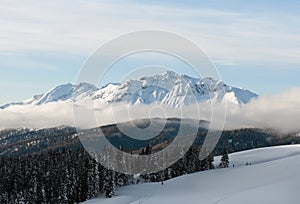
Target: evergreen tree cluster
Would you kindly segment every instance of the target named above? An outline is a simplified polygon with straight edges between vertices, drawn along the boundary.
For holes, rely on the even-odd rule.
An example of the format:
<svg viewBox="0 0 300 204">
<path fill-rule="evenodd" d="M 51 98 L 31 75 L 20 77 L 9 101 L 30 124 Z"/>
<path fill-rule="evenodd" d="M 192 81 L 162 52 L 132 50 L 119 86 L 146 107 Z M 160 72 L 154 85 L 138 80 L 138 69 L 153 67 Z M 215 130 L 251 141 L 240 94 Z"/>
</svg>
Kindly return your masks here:
<svg viewBox="0 0 300 204">
<path fill-rule="evenodd" d="M 31 155 L 20 157 L 15 157 L 11 158 L 5 157 L 0 157 L 0 203 L 75 203 L 79 203 L 98 196 L 100 193 L 104 193 L 107 197 L 111 197 L 114 193 L 115 187 L 119 186 L 128 185 L 132 180 L 129 176 L 114 172 L 105 168 L 89 155 L 84 149 L 72 150 L 61 149 L 38 155 Z"/>
<path fill-rule="evenodd" d="M 189 149 L 179 160 L 165 170 L 155 173 L 147 174 L 142 176 L 145 182 L 159 182 L 183 175 L 197 172 L 202 171 L 214 169 L 214 164 L 213 166 L 214 158 L 212 155 L 207 156 L 207 157 L 201 161 L 199 157 L 201 146 L 192 145 Z M 151 152 L 151 148 L 150 150 L 148 145 L 146 149 L 150 155 Z M 171 156 L 166 154 L 165 156 L 165 160 L 168 160 L 168 156 Z M 146 169 L 148 164 L 144 164 Z"/>
<path fill-rule="evenodd" d="M 122 174 L 104 167 L 87 153 L 83 148 L 70 150 L 65 148 L 60 148 L 46 153 L 23 156 L 15 157 L 0 157 L 0 203 L 79 203 L 96 197 L 101 194 L 110 199 L 114 194 L 116 188 L 134 183 L 133 176 Z M 192 146 L 186 154 L 178 161 L 168 168 L 163 171 L 142 176 L 145 182 L 158 182 L 170 179 L 185 174 L 212 169 L 214 168 L 213 163 L 213 157 L 209 156 L 201 162 L 199 156 L 200 147 Z M 105 160 L 119 160 L 118 165 L 128 165 L 128 162 L 123 161 L 120 155 L 107 154 L 107 158 L 99 158 Z M 139 154 L 151 154 L 152 150 L 149 145 Z M 105 151 L 110 151 L 108 147 Z M 148 168 L 147 163 L 144 168 Z"/>
</svg>

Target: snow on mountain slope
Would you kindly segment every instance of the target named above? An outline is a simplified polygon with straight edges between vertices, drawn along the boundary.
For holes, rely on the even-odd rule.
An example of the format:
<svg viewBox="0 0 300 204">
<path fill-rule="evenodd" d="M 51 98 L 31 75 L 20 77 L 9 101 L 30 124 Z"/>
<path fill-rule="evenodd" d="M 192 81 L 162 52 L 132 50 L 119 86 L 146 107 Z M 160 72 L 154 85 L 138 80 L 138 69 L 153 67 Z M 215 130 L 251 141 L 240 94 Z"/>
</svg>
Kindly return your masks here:
<svg viewBox="0 0 300 204">
<path fill-rule="evenodd" d="M 144 104 L 161 103 L 172 106 L 190 105 L 197 102 L 201 102 L 205 101 L 210 102 L 220 102 L 223 100 L 237 104 L 244 104 L 249 102 L 253 98 L 257 97 L 257 95 L 247 90 L 230 87 L 223 82 L 215 80 L 210 77 L 200 79 L 198 78 L 194 78 L 184 75 L 180 75 L 170 71 L 168 71 L 162 74 L 149 77 L 143 77 L 139 80 L 129 80 L 119 85 L 109 85 L 99 90 L 95 94 L 94 99 L 97 99 L 104 103 L 125 102 L 133 104 L 140 103 Z"/>
<path fill-rule="evenodd" d="M 36 95 L 31 98 L 21 102 L 15 102 L 7 104 L 0 106 L 0 108 L 4 109 L 5 108 L 10 107 L 8 106 L 19 105 L 28 105 L 33 103 L 37 100 L 43 96 L 42 94 L 40 95 Z"/>
<path fill-rule="evenodd" d="M 230 163 L 235 165 L 235 167 L 240 166 L 244 166 L 246 162 L 247 163 L 256 164 L 264 163 L 277 160 L 282 159 L 296 155 L 300 155 L 300 145 L 291 145 L 287 146 L 278 146 L 265 148 L 261 148 L 240 152 L 229 155 L 230 159 Z M 215 157 L 215 165 L 217 165 L 220 160 L 220 157 Z"/>
<path fill-rule="evenodd" d="M 151 204 L 155 203 L 160 204 L 170 203 L 175 204 L 191 203 L 216 204 L 252 204 L 254 203 L 263 204 L 267 203 L 278 204 L 286 203 L 291 204 L 298 204 L 299 200 L 300 176 L 299 177 L 300 159 L 300 145 L 292 145 L 288 146 L 272 147 L 252 150 L 231 154 L 229 159 L 237 166 L 226 169 L 217 169 L 183 176 L 167 181 L 162 185 L 159 183 L 152 183 L 128 186 L 118 189 L 115 196 L 111 199 L 107 199 L 102 197 L 85 202 L 87 204 L 94 204 L 98 203 L 105 204 Z M 245 166 L 245 162 L 252 162 L 251 166 Z"/>
<path fill-rule="evenodd" d="M 92 94 L 99 89 L 93 85 L 86 83 L 81 83 L 77 85 L 73 85 L 69 83 L 67 84 L 60 85 L 56 87 L 55 87 L 49 91 L 44 94 L 37 95 L 29 99 L 22 102 L 17 102 L 6 104 L 1 106 L 2 108 L 6 108 L 15 105 L 41 105 L 46 104 L 52 102 L 66 101 L 70 101 L 75 100 L 75 101 L 82 100 L 92 97 Z"/>
<path fill-rule="evenodd" d="M 86 83 L 81 83 L 78 85 L 73 85 L 69 83 L 67 84 L 61 85 L 54 88 L 41 96 L 38 100 L 34 101 L 34 104 L 39 105 L 51 102 L 62 101 L 70 100 L 74 99 L 75 101 L 84 99 L 85 98 L 90 97 L 92 93 L 99 89 L 98 88 L 90 84 Z"/>
<path fill-rule="evenodd" d="M 227 85 L 222 81 L 218 81 L 210 77 L 202 78 L 195 78 L 168 71 L 164 73 L 148 77 L 143 77 L 138 80 L 128 80 L 121 84 L 110 84 L 100 89 L 92 85 L 86 83 L 82 83 L 78 85 L 66 84 L 58 86 L 44 94 L 35 96 L 31 99 L 21 102 L 2 105 L 1 108 L 6 108 L 13 105 L 25 105 L 27 104 L 40 105 L 52 102 L 63 101 L 67 101 L 96 100 L 103 103 L 108 103 L 108 104 L 121 102 L 135 104 L 144 104 L 161 103 L 175 107 L 185 105 L 189 105 L 198 102 L 221 102 L 224 100 L 236 104 L 244 104 L 249 102 L 253 98 L 257 97 L 257 95 L 247 90 L 233 87 Z"/>
</svg>

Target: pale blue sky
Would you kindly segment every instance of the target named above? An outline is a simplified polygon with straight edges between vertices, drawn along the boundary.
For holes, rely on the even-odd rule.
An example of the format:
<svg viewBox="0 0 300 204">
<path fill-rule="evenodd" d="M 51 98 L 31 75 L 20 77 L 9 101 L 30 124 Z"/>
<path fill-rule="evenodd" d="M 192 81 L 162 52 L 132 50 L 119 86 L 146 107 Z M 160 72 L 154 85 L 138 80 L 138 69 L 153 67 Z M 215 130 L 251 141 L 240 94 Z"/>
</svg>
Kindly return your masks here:
<svg viewBox="0 0 300 204">
<path fill-rule="evenodd" d="M 224 81 L 231 85 L 244 87 L 261 94 L 273 94 L 300 85 L 300 1 L 225 0 L 197 1 L 193 0 L 181 1 L 137 1 L 107 1 L 85 0 L 42 1 L 30 0 L 25 2 L 21 0 L 14 1 L 0 0 L 0 104 L 29 98 L 33 95 L 45 92 L 59 84 L 70 82 L 74 83 L 81 66 L 88 56 L 98 47 L 105 42 L 127 32 L 146 29 L 160 29 L 177 33 L 185 36 L 194 42 L 206 51 L 218 68 Z M 117 74 L 109 76 L 105 81 L 116 81 L 121 77 Z M 124 69 L 129 69 L 135 64 L 129 61 L 123 61 Z M 178 68 L 180 72 L 189 73 L 187 70 Z"/>
</svg>

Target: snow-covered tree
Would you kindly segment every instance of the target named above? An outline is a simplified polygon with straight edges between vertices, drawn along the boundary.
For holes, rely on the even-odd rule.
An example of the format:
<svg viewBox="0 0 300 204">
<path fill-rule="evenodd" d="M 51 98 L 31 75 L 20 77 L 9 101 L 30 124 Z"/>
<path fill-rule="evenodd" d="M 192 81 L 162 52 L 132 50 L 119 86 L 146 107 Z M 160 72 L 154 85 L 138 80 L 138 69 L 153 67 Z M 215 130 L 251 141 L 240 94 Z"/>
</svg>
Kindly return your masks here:
<svg viewBox="0 0 300 204">
<path fill-rule="evenodd" d="M 219 166 L 221 168 L 228 168 L 229 166 L 229 159 L 227 149 L 225 149 L 223 154 L 221 158 L 221 160 Z"/>
</svg>

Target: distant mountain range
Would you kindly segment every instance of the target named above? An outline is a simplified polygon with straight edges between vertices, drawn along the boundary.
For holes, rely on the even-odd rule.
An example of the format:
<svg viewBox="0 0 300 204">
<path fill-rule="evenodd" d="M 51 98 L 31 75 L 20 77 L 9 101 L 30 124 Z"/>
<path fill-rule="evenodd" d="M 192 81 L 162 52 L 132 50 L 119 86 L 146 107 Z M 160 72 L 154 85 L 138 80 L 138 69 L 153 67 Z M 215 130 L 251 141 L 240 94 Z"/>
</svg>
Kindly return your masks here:
<svg viewBox="0 0 300 204">
<path fill-rule="evenodd" d="M 195 78 L 185 75 L 178 74 L 172 71 L 168 71 L 158 75 L 143 77 L 138 80 L 128 80 L 120 84 L 112 83 L 100 88 L 87 83 L 81 83 L 77 85 L 73 85 L 69 83 L 58 86 L 43 94 L 33 96 L 33 97 L 24 101 L 5 104 L 0 107 L 3 109 L 17 105 L 35 105 L 39 106 L 47 103 L 80 101 L 91 100 L 95 100 L 107 104 L 119 103 L 142 104 L 146 104 L 161 103 L 167 105 L 176 107 L 201 102 L 208 102 L 217 103 L 225 101 L 229 103 L 240 104 L 246 104 L 252 99 L 257 97 L 258 95 L 246 89 L 239 88 L 230 86 L 219 80 L 216 80 L 210 77 L 200 78 Z"/>
</svg>

